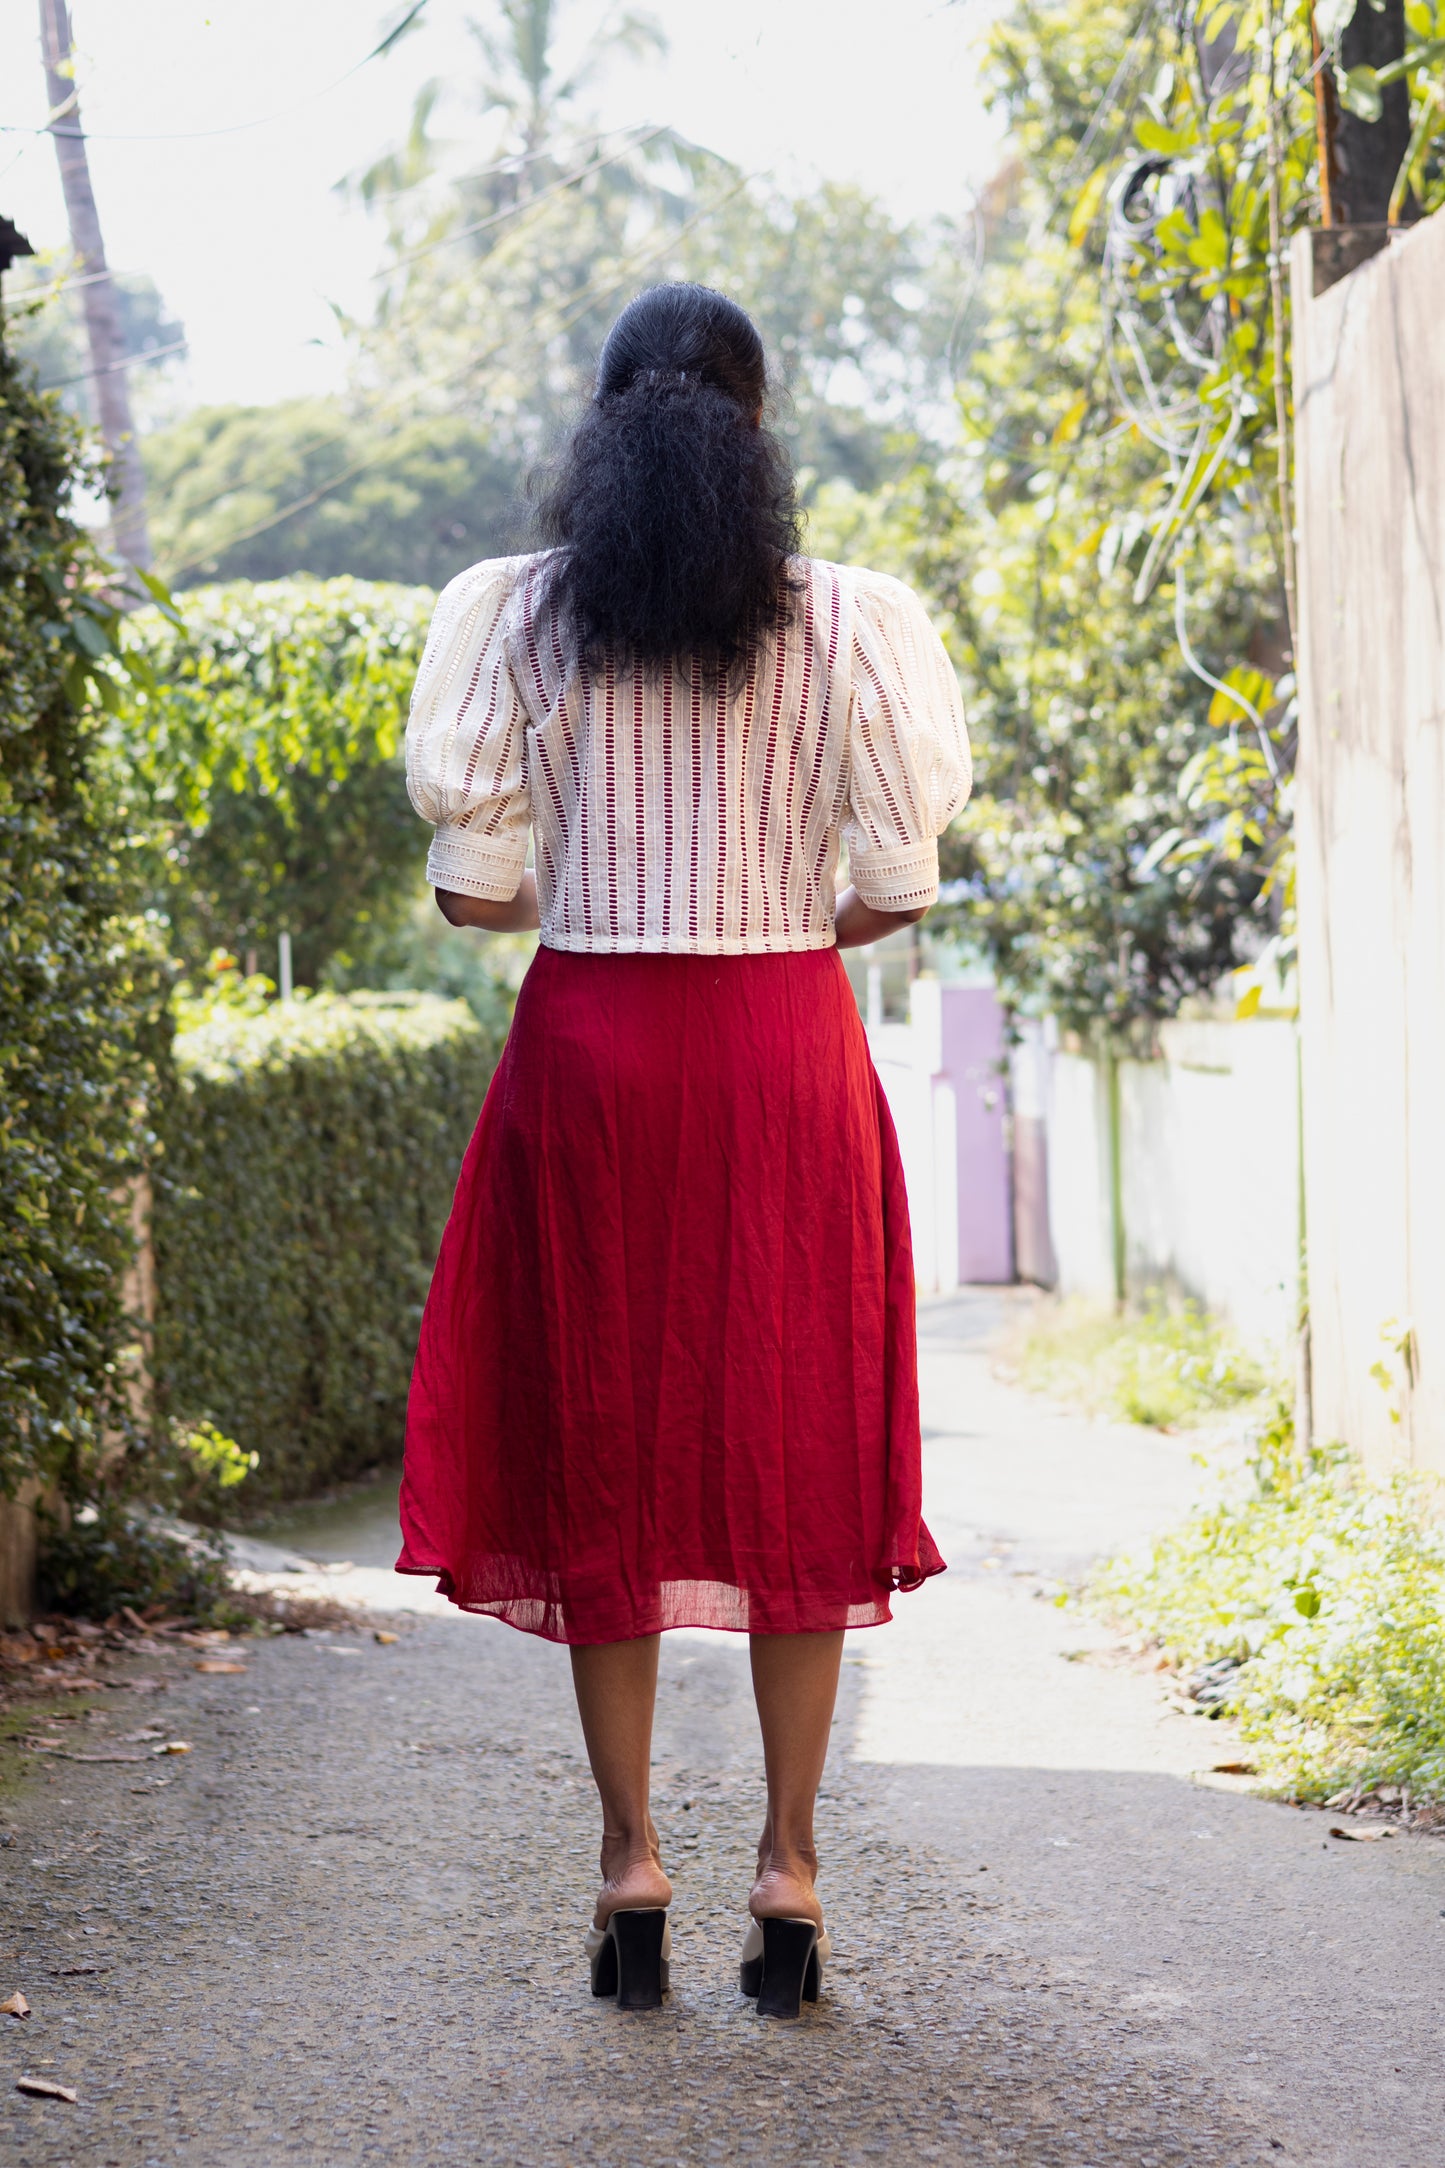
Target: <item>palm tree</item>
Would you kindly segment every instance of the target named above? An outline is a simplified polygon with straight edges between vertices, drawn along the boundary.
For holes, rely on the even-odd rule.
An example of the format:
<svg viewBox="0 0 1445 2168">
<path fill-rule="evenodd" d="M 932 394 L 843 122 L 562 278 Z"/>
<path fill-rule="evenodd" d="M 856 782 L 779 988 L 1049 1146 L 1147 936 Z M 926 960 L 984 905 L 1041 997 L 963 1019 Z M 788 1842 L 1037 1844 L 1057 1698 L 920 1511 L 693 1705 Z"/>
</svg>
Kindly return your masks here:
<svg viewBox="0 0 1445 2168">
<path fill-rule="evenodd" d="M 558 34 L 569 0 L 496 0 L 492 19 L 469 18 L 466 25 L 482 56 L 486 73 L 462 92 L 468 105 L 485 117 L 498 116 L 502 124 L 484 168 L 460 180 L 452 208 L 474 215 L 480 205 L 499 209 L 534 195 L 552 183 L 586 143 L 599 140 L 585 130 L 585 100 L 611 66 L 622 57 L 665 56 L 668 40 L 654 17 L 631 9 L 611 11 L 587 39 L 574 65 L 564 72 L 557 65 Z M 393 239 L 400 243 L 396 215 L 404 198 L 437 172 L 439 147 L 431 126 L 444 86 L 434 79 L 417 93 L 406 143 L 375 161 L 352 185 L 369 205 L 393 206 Z"/>
<path fill-rule="evenodd" d="M 488 72 L 479 87 L 482 110 L 504 114 L 508 135 L 529 176 L 529 188 L 538 185 L 530 176 L 531 165 L 576 131 L 572 123 L 580 102 L 619 57 L 665 56 L 668 40 L 655 18 L 634 10 L 612 11 L 587 40 L 574 67 L 560 74 L 555 61 L 557 30 L 565 7 L 556 0 L 496 0 L 497 22 L 470 19 L 467 26 L 482 53 Z"/>
</svg>

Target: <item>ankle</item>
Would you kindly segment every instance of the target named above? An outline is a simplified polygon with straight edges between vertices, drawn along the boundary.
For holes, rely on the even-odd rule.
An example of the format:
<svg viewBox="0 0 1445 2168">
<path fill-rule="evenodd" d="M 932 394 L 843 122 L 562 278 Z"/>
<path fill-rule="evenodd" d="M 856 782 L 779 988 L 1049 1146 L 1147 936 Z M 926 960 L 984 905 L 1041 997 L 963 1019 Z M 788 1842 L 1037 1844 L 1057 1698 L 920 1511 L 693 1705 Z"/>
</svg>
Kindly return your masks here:
<svg viewBox="0 0 1445 2168">
<path fill-rule="evenodd" d="M 817 1878 L 819 1867 L 817 1851 L 811 1840 L 788 1842 L 775 1839 L 758 1850 L 758 1876 L 760 1880 L 770 1875 L 812 1886 Z"/>
</svg>

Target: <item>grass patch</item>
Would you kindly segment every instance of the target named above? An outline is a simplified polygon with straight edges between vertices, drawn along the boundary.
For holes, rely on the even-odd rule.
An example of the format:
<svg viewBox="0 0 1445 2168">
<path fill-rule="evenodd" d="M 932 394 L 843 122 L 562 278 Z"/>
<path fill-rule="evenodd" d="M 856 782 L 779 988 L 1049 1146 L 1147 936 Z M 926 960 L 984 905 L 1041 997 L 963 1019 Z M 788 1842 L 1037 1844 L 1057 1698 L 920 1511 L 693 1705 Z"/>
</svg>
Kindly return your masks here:
<svg viewBox="0 0 1445 2168">
<path fill-rule="evenodd" d="M 1182 1427 L 1259 1397 L 1272 1382 L 1264 1369 L 1219 1322 L 1191 1300 L 1172 1305 L 1156 1297 L 1126 1315 L 1072 1299 L 1040 1306 L 1013 1352 L 1019 1381 L 1032 1390 L 1085 1407 L 1093 1413 L 1160 1428 Z"/>
<path fill-rule="evenodd" d="M 19 1741 L 44 1724 L 75 1720 L 95 1705 L 96 1701 L 67 1696 L 62 1700 L 43 1696 L 35 1699 L 19 1701 L 0 1708 L 0 1804 L 15 1798 L 45 1759 L 29 1753 L 20 1746 Z M 16 1692 L 23 1693 L 23 1682 L 13 1682 Z"/>
<path fill-rule="evenodd" d="M 1143 1555 L 1112 1562 L 1093 1576 L 1088 1597 L 1112 1618 L 1150 1636 L 1184 1672 L 1214 1667 L 1211 1696 L 1221 1713 L 1237 1717 L 1262 1775 L 1294 1798 L 1328 1801 L 1394 1788 L 1416 1803 L 1445 1801 L 1445 1537 L 1426 1481 L 1406 1474 L 1371 1481 L 1343 1447 L 1300 1449 L 1287 1406 L 1281 1402 L 1261 1431 L 1246 1472 L 1222 1480 L 1217 1494 Z"/>
</svg>

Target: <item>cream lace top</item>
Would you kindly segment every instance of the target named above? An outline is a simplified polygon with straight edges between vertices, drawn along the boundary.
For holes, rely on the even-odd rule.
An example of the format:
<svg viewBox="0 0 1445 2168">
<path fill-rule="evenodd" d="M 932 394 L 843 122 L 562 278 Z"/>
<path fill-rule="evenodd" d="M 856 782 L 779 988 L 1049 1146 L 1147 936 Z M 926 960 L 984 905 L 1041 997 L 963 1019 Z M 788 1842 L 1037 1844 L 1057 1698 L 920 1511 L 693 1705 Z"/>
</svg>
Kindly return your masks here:
<svg viewBox="0 0 1445 2168">
<path fill-rule="evenodd" d="M 603 953 L 661 951 L 707 954 L 813 949 L 832 945 L 836 867 L 846 844 L 849 875 L 865 901 L 885 911 L 930 904 L 938 893 L 937 836 L 966 802 L 972 773 L 956 674 L 916 595 L 895 578 L 806 558 L 794 563 L 798 586 L 740 686 L 709 685 L 698 668 L 649 674 L 568 668 L 554 619 L 542 599 L 541 556 L 484 561 L 453 580 L 440 597 L 416 685 L 407 735 L 407 783 L 415 809 L 436 828 L 426 871 L 436 888 L 504 901 L 516 894 L 533 835 L 542 941 L 553 948 Z"/>
</svg>

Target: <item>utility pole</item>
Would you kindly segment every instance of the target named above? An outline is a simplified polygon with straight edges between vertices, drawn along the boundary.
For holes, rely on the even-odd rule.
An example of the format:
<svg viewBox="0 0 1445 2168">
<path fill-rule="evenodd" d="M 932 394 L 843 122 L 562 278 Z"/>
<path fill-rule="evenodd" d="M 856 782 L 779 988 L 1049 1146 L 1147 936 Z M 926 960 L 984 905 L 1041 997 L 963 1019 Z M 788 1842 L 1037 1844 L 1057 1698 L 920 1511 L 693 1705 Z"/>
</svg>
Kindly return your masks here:
<svg viewBox="0 0 1445 2168">
<path fill-rule="evenodd" d="M 41 38 L 49 105 L 48 127 L 55 141 L 72 245 L 80 273 L 80 289 L 90 355 L 92 389 L 102 437 L 111 461 L 114 541 L 119 554 L 141 569 L 149 569 L 151 558 L 145 507 L 145 483 L 129 396 L 125 348 L 117 294 L 106 261 L 73 74 L 73 42 L 66 0 L 40 0 Z"/>
</svg>

